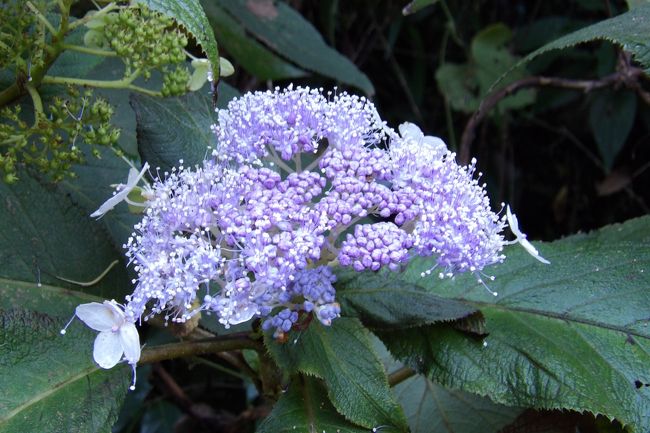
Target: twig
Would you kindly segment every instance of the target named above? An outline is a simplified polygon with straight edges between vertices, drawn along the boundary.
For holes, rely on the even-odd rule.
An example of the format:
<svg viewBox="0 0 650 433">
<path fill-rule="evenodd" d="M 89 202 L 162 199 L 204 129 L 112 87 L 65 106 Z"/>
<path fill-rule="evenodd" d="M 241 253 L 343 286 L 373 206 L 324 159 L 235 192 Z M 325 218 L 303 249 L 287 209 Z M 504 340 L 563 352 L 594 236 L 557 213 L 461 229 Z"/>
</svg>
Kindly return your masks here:
<svg viewBox="0 0 650 433">
<path fill-rule="evenodd" d="M 638 83 L 638 78 L 644 74 L 642 68 L 628 67 L 597 80 L 585 80 L 538 76 L 527 77 L 514 82 L 488 95 L 481 103 L 478 109 L 470 118 L 466 125 L 461 139 L 459 153 L 459 162 L 464 165 L 469 162 L 472 141 L 474 140 L 476 129 L 488 113 L 503 99 L 525 88 L 536 87 L 555 87 L 582 91 L 587 93 L 597 89 L 622 84 L 637 91 L 644 100 L 650 104 L 650 94 L 642 90 Z"/>
<path fill-rule="evenodd" d="M 224 336 L 206 340 L 190 341 L 186 341 L 150 347 L 143 351 L 140 359 L 140 363 L 149 363 L 178 358 L 214 353 L 224 352 L 243 349 L 251 349 L 260 352 L 264 352 L 264 348 L 261 342 L 247 338 Z"/>
<path fill-rule="evenodd" d="M 388 379 L 389 387 L 393 387 L 402 382 L 415 375 L 417 373 L 409 367 L 404 366 L 388 375 Z"/>
</svg>

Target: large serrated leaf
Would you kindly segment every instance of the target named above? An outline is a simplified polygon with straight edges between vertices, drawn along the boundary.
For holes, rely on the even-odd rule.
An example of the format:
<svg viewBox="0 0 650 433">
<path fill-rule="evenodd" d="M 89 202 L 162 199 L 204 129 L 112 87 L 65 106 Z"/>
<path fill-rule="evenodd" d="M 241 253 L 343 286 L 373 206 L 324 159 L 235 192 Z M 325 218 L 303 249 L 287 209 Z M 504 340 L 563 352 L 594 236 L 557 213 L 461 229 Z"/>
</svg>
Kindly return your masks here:
<svg viewBox="0 0 650 433">
<path fill-rule="evenodd" d="M 205 0 L 202 3 L 206 13 L 222 46 L 234 60 L 250 73 L 261 80 L 273 80 L 285 78 L 296 78 L 308 75 L 305 71 L 282 59 L 253 38 L 247 35 L 242 25 L 221 8 L 217 2 Z"/>
<path fill-rule="evenodd" d="M 213 32 L 209 22 L 202 8 L 199 0 L 136 0 L 137 2 L 145 5 L 151 9 L 173 18 L 181 25 L 185 27 L 190 34 L 192 34 L 197 41 L 202 47 L 212 65 L 219 65 L 219 56 L 217 43 Z M 218 71 L 215 69 L 215 78 L 218 79 Z"/>
<path fill-rule="evenodd" d="M 216 138 L 211 128 L 216 119 L 211 100 L 206 94 L 195 92 L 176 98 L 157 98 L 135 94 L 131 95 L 131 105 L 136 113 L 138 149 L 143 160 L 147 161 L 155 169 L 160 166 L 161 174 L 179 165 L 179 160 L 183 160 L 184 166 L 200 165 L 216 146 Z M 222 107 L 237 93 L 231 87 L 221 84 L 219 89 L 221 96 L 219 102 Z"/>
<path fill-rule="evenodd" d="M 109 236 L 97 223 L 81 210 L 64 194 L 57 193 L 54 188 L 41 185 L 24 172 L 19 183 L 10 186 L 0 182 L 0 196 L 3 202 L 0 208 L 0 225 L 3 229 L 0 239 L 0 277 L 28 282 L 34 284 L 38 282 L 71 287 L 75 286 L 59 279 L 58 277 L 79 281 L 90 281 L 100 274 L 115 260 L 122 256 L 112 248 Z M 88 291 L 103 297 L 118 297 L 128 289 L 128 280 L 122 266 L 117 267 Z"/>
<path fill-rule="evenodd" d="M 486 398 L 458 390 L 447 389 L 429 379 L 423 375 L 415 375 L 399 383 L 393 388 L 397 399 L 403 408 L 412 433 L 497 433 L 505 426 L 513 422 L 523 410 L 521 408 L 509 407 L 495 403 Z M 404 365 L 392 357 L 384 345 L 378 339 L 374 339 L 374 346 L 388 372 L 400 371 Z"/>
<path fill-rule="evenodd" d="M 366 326 L 370 326 L 374 329 L 389 328 L 407 328 L 444 321 L 450 321 L 467 317 L 476 312 L 476 308 L 465 303 L 437 296 L 414 284 L 405 283 L 397 285 L 388 283 L 384 278 L 375 274 L 361 274 L 350 271 L 344 272 L 338 271 L 338 284 L 346 289 L 337 291 L 337 298 L 341 305 L 343 315 L 358 317 Z"/>
<path fill-rule="evenodd" d="M 296 11 L 284 2 L 272 2 L 256 0 L 247 1 L 233 0 L 222 0 L 217 3 L 235 18 L 253 35 L 277 53 L 303 68 L 335 79 L 363 90 L 368 95 L 374 94 L 374 87 L 366 75 L 362 72 L 348 59 L 326 44 L 316 29 Z"/>
<path fill-rule="evenodd" d="M 441 282 L 420 278 L 420 272 L 431 265 L 423 260 L 414 260 L 404 274 L 397 276 L 386 273 L 385 277 L 422 285 L 438 295 L 464 301 L 479 308 L 485 317 L 489 334 L 484 345 L 449 327 L 433 326 L 394 332 L 382 332 L 381 337 L 392 353 L 444 385 L 484 395 L 504 404 L 592 412 L 616 419 L 641 431 L 650 429 L 650 388 L 637 385 L 649 382 L 650 342 L 650 217 L 644 217 L 586 235 L 578 235 L 538 247 L 552 265 L 545 266 L 535 262 L 521 249 L 507 248 L 507 262 L 488 270 L 497 277 L 489 286 L 500 293 L 496 299 L 483 290 L 471 275 L 461 276 L 452 281 Z"/>
<path fill-rule="evenodd" d="M 638 5 L 638 6 L 623 14 L 591 25 L 554 40 L 529 54 L 521 60 L 507 73 L 498 80 L 500 81 L 511 72 L 528 63 L 542 54 L 557 49 L 561 49 L 596 40 L 607 40 L 620 46 L 633 55 L 634 59 L 644 67 L 647 73 L 650 73 L 650 4 Z"/>
<path fill-rule="evenodd" d="M 296 376 L 289 387 L 288 391 L 282 395 L 267 418 L 263 420 L 257 429 L 255 433 L 282 433 L 307 432 L 312 433 L 329 432 L 352 433 L 367 433 L 368 429 L 353 425 L 338 413 L 327 398 L 326 390 L 317 379 L 303 376 Z"/>
<path fill-rule="evenodd" d="M 290 334 L 288 343 L 281 344 L 268 337 L 266 343 L 267 347 L 279 366 L 291 372 L 299 372 L 318 377 L 325 380 L 330 398 L 337 411 L 354 423 L 370 429 L 382 425 L 394 431 L 407 431 L 406 421 L 401 409 L 390 392 L 385 371 L 372 347 L 369 333 L 358 320 L 350 318 L 339 318 L 334 320 L 331 327 L 325 327 L 318 323 L 312 323 L 304 332 Z"/>
</svg>

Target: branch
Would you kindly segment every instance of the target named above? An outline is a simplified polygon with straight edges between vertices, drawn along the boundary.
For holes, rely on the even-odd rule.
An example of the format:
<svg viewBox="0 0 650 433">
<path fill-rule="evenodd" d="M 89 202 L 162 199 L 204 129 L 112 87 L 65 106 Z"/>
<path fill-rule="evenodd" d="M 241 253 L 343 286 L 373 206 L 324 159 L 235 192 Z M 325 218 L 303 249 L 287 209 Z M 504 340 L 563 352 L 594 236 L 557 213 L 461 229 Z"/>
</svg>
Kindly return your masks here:
<svg viewBox="0 0 650 433">
<path fill-rule="evenodd" d="M 186 341 L 150 347 L 143 351 L 139 363 L 150 363 L 177 358 L 230 351 L 244 349 L 251 349 L 260 352 L 264 351 L 263 345 L 258 341 L 246 337 L 236 336 L 225 336 L 204 340 Z"/>
<path fill-rule="evenodd" d="M 583 91 L 585 94 L 594 90 L 619 84 L 623 84 L 627 87 L 634 89 L 646 102 L 650 102 L 650 95 L 639 87 L 638 78 L 643 75 L 643 69 L 635 67 L 628 67 L 597 80 L 583 80 L 538 76 L 528 77 L 514 82 L 488 95 L 481 103 L 478 109 L 470 118 L 465 128 L 461 139 L 459 151 L 459 164 L 466 165 L 469 161 L 470 157 L 471 145 L 475 137 L 475 132 L 478 126 L 490 111 L 503 99 L 525 88 L 536 87 L 555 87 Z"/>
</svg>

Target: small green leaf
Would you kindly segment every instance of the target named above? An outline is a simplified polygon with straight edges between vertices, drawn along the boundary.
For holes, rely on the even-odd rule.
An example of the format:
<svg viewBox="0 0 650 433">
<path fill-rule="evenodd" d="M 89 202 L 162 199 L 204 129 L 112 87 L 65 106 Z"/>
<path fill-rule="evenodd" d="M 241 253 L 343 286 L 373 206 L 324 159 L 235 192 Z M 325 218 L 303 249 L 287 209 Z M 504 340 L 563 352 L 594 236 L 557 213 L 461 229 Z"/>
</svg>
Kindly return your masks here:
<svg viewBox="0 0 650 433">
<path fill-rule="evenodd" d="M 374 329 L 391 328 L 407 328 L 444 321 L 450 321 L 467 317 L 476 312 L 475 308 L 464 303 L 436 296 L 421 287 L 414 284 L 396 284 L 387 281 L 382 277 L 371 273 L 339 272 L 337 285 L 337 298 L 341 305 L 343 314 L 359 318 L 364 324 Z"/>
<path fill-rule="evenodd" d="M 368 429 L 353 425 L 337 412 L 327 397 L 327 393 L 320 381 L 316 379 L 300 375 L 295 377 L 292 381 L 287 392 L 283 394 L 269 415 L 262 422 L 257 429 L 256 433 L 330 432 L 353 433 L 368 433 Z"/>
<path fill-rule="evenodd" d="M 414 13 L 426 7 L 437 3 L 440 0 L 413 0 L 404 7 L 402 11 L 403 15 L 409 15 Z"/>
<path fill-rule="evenodd" d="M 482 98 L 486 96 L 491 90 L 490 86 L 506 71 L 507 71 L 516 63 L 517 59 L 506 47 L 512 36 L 511 30 L 501 22 L 487 27 L 475 35 L 471 44 L 471 55 L 467 64 L 458 64 L 444 63 L 436 70 L 436 81 L 441 91 L 455 110 L 471 113 L 478 109 Z M 535 92 L 531 90 L 524 90 L 505 98 L 497 104 L 497 109 L 502 112 L 509 109 L 516 109 L 532 104 L 535 99 Z M 522 71 L 517 71 L 508 77 L 508 82 L 499 83 L 504 85 L 523 77 Z"/>
<path fill-rule="evenodd" d="M 561 49 L 596 40 L 607 40 L 620 46 L 626 51 L 630 52 L 636 60 L 645 68 L 646 72 L 650 74 L 650 3 L 644 5 L 640 5 L 623 14 L 588 26 L 557 39 L 532 52 L 521 60 L 498 80 L 496 84 L 516 70 L 542 54 L 554 50 Z"/>
<path fill-rule="evenodd" d="M 372 348 L 369 332 L 355 319 L 342 317 L 333 321 L 331 327 L 326 327 L 317 322 L 312 324 L 305 331 L 290 333 L 288 343 L 282 344 L 269 337 L 266 341 L 267 348 L 280 367 L 294 373 L 298 372 L 324 379 L 327 386 L 329 397 L 338 412 L 354 423 L 370 429 L 382 425 L 391 427 L 399 431 L 407 431 L 406 422 L 403 412 L 392 396 L 384 369 Z"/>
<path fill-rule="evenodd" d="M 442 385 L 488 396 L 497 402 L 509 405 L 593 412 L 613 418 L 640 431 L 650 429 L 650 389 L 636 384 L 650 382 L 647 367 L 650 362 L 650 291 L 650 216 L 607 227 L 587 235 L 577 235 L 548 244 L 538 245 L 542 255 L 552 262 L 547 266 L 537 263 L 520 248 L 508 247 L 506 262 L 489 270 L 496 278 L 489 286 L 500 294 L 495 298 L 483 290 L 471 275 L 457 276 L 455 280 L 442 282 L 420 278 L 420 272 L 431 264 L 418 258 L 399 276 L 384 274 L 386 278 L 422 285 L 437 295 L 467 302 L 482 310 L 489 334 L 483 341 L 471 338 L 448 325 L 433 325 L 405 331 L 382 331 L 379 335 L 393 354 Z"/>
<path fill-rule="evenodd" d="M 636 93 L 630 90 L 624 89 L 616 91 L 609 90 L 598 92 L 595 96 L 590 107 L 589 118 L 590 126 L 605 166 L 609 171 L 613 167 L 615 159 L 624 145 L 633 125 L 636 116 L 637 100 Z"/>
<path fill-rule="evenodd" d="M 206 13 L 214 28 L 215 33 L 228 53 L 246 70 L 260 80 L 272 80 L 303 77 L 308 74 L 305 71 L 289 63 L 246 34 L 245 28 L 219 6 L 217 2 L 203 0 L 203 5 Z"/>
<path fill-rule="evenodd" d="M 327 76 L 363 90 L 368 95 L 374 94 L 374 87 L 366 75 L 362 72 L 348 59 L 326 44 L 316 29 L 299 13 L 284 2 L 276 2 L 253 0 L 244 2 L 239 0 L 222 0 L 217 3 L 238 21 L 252 34 L 272 50 L 303 68 Z"/>
<path fill-rule="evenodd" d="M 217 43 L 211 26 L 201 6 L 199 0 L 136 0 L 137 3 L 143 4 L 153 10 L 161 13 L 174 19 L 181 25 L 185 27 L 189 33 L 193 35 L 202 47 L 212 65 L 219 65 L 219 56 Z M 215 79 L 218 79 L 218 71 L 215 70 Z"/>
<path fill-rule="evenodd" d="M 210 97 L 200 92 L 194 92 L 177 98 L 158 98 L 135 94 L 131 95 L 131 105 L 136 113 L 138 146 L 142 159 L 148 162 L 155 169 L 160 166 L 161 174 L 179 165 L 179 160 L 183 160 L 183 164 L 190 167 L 202 163 L 216 146 L 216 138 L 210 126 L 216 122 L 216 115 L 212 107 L 212 102 Z M 225 84 L 221 84 L 219 102 L 224 105 L 231 98 L 235 91 Z"/>
</svg>

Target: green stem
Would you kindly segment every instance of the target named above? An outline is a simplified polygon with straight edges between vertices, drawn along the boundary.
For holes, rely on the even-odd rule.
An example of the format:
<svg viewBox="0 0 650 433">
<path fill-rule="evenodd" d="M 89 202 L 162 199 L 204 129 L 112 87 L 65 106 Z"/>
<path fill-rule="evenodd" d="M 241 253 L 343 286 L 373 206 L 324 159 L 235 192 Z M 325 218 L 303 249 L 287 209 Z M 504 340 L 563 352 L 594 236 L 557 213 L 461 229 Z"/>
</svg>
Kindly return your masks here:
<svg viewBox="0 0 650 433">
<path fill-rule="evenodd" d="M 39 119 L 44 113 L 42 101 L 40 95 L 36 89 L 32 84 L 27 84 L 25 87 L 32 100 L 34 108 L 34 127 L 38 124 Z"/>
<path fill-rule="evenodd" d="M 226 336 L 209 339 L 189 341 L 184 341 L 177 343 L 166 344 L 158 346 L 150 347 L 144 350 L 140 358 L 140 363 L 151 363 L 166 360 L 185 357 L 189 357 L 206 354 L 245 349 L 251 349 L 260 352 L 265 351 L 261 342 L 252 339 L 239 337 L 233 339 Z"/>
<path fill-rule="evenodd" d="M 71 77 L 50 76 L 46 75 L 42 80 L 42 84 L 50 84 L 73 85 L 86 86 L 98 88 L 117 89 L 126 89 L 145 94 L 149 96 L 158 97 L 162 96 L 162 93 L 131 84 L 133 80 L 137 77 L 138 71 L 135 72 L 135 73 L 128 77 L 118 80 L 107 81 L 103 80 L 84 79 Z"/>
<path fill-rule="evenodd" d="M 74 22 L 69 25 L 69 30 L 71 31 L 79 27 L 96 18 L 106 14 L 111 11 L 120 8 L 116 3 L 111 2 L 105 7 L 99 10 L 95 14 L 87 15 L 80 19 Z"/>
<path fill-rule="evenodd" d="M 80 52 L 82 53 L 100 56 L 111 57 L 117 56 L 117 53 L 113 51 L 100 49 L 96 49 L 77 45 L 71 44 L 63 44 L 63 49 Z"/>
<path fill-rule="evenodd" d="M 28 1 L 27 0 L 26 5 L 32 12 L 36 17 L 48 30 L 53 36 L 57 36 L 57 31 L 53 25 L 47 19 L 31 2 L 32 1 Z"/>
</svg>

